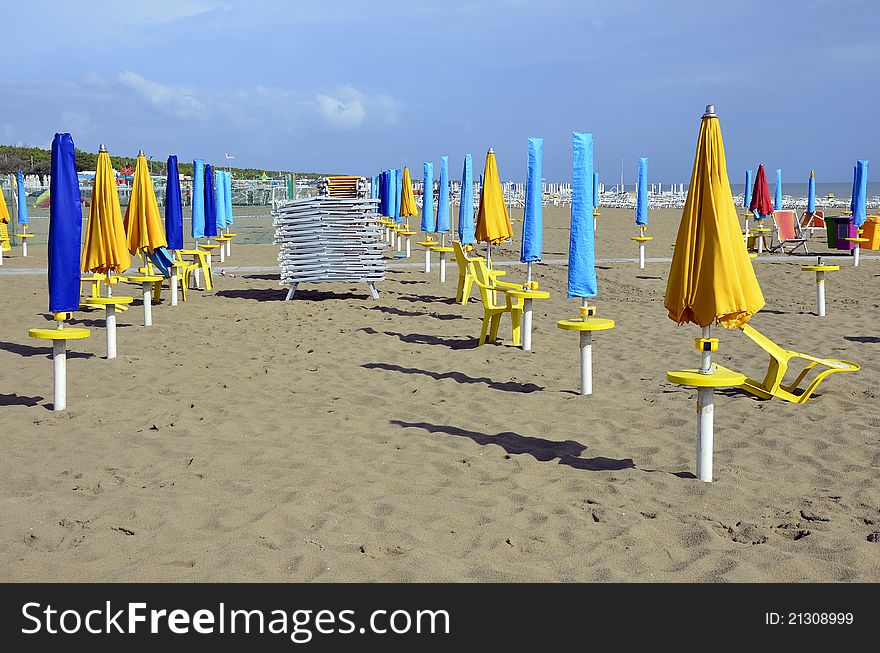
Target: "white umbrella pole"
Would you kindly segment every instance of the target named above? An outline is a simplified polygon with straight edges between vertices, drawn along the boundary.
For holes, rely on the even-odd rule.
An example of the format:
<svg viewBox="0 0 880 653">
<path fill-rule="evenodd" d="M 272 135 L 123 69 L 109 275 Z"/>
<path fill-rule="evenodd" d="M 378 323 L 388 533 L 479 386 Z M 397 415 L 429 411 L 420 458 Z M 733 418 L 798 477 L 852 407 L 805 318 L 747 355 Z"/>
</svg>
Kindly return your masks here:
<svg viewBox="0 0 880 653">
<path fill-rule="evenodd" d="M 144 318 L 144 326 L 152 326 L 151 296 L 151 284 L 148 282 L 142 282 Z"/>
<path fill-rule="evenodd" d="M 406 259 L 410 258 L 411 254 L 411 240 L 409 236 L 407 236 L 406 239 Z M 400 235 L 398 238 L 398 245 L 399 245 L 399 241 Z M 399 246 L 398 248 L 399 251 Z"/>
<path fill-rule="evenodd" d="M 855 243 L 855 246 L 853 252 L 853 266 L 856 267 L 859 265 L 859 256 L 860 248 L 859 243 Z"/>
<path fill-rule="evenodd" d="M 581 395 L 592 395 L 592 332 L 587 330 L 579 331 L 580 335 L 580 360 L 581 382 Z M 588 307 L 588 298 L 582 298 L 582 307 Z"/>
<path fill-rule="evenodd" d="M 714 435 L 714 388 L 698 388 L 697 425 L 697 459 L 696 463 L 697 475 L 700 480 L 707 482 L 712 482 L 713 443 Z M 702 350 L 700 373 L 705 374 L 711 374 L 711 352 Z M 710 338 L 711 327 L 703 327 L 701 336 L 705 339 Z"/>
<path fill-rule="evenodd" d="M 225 247 L 222 241 L 219 249 L 220 257 L 220 263 L 224 263 L 225 261 Z"/>
<path fill-rule="evenodd" d="M 818 316 L 823 317 L 826 315 L 825 300 L 825 271 L 817 271 L 816 274 L 817 302 L 817 312 Z"/>
<path fill-rule="evenodd" d="M 527 283 L 531 285 L 532 277 L 532 262 L 528 262 L 527 265 Z"/>
<path fill-rule="evenodd" d="M 425 247 L 425 258 L 424 273 L 430 273 L 431 264 L 430 257 L 431 252 L 429 247 Z"/>
<path fill-rule="evenodd" d="M 114 305 L 108 304 L 105 308 L 105 325 L 106 333 L 107 355 L 107 359 L 111 359 L 116 358 L 117 354 L 116 319 L 116 310 Z"/>
<path fill-rule="evenodd" d="M 171 306 L 178 306 L 178 277 L 177 268 L 175 264 L 171 270 L 170 280 Z"/>
<path fill-rule="evenodd" d="M 231 255 L 231 245 L 232 239 L 230 238 L 226 243 L 226 255 L 229 256 Z M 230 232 L 228 225 L 227 226 L 226 231 L 226 235 L 228 236 Z"/>
<path fill-rule="evenodd" d="M 441 283 L 445 283 L 446 277 L 446 253 L 441 250 L 439 254 L 440 281 Z M 445 247 L 442 244 L 441 247 Z"/>
<path fill-rule="evenodd" d="M 28 254 L 28 242 L 26 238 L 22 239 L 22 256 L 27 258 Z"/>
<path fill-rule="evenodd" d="M 54 388 L 53 411 L 60 411 L 65 410 L 66 406 L 66 340 L 53 340 L 53 358 Z"/>
</svg>

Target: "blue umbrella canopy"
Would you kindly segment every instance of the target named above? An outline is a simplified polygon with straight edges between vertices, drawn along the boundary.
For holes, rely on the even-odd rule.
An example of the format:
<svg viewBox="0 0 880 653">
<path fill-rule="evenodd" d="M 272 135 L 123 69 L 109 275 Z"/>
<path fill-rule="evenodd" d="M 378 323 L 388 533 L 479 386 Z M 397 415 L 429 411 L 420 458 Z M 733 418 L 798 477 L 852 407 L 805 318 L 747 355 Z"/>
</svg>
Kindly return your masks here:
<svg viewBox="0 0 880 653">
<path fill-rule="evenodd" d="M 648 226 L 648 158 L 643 157 L 639 159 L 638 170 L 637 199 L 636 223 L 641 226 Z"/>
<path fill-rule="evenodd" d="M 424 182 L 423 189 L 423 198 L 421 222 L 420 229 L 427 234 L 435 231 L 435 221 L 433 201 L 433 162 L 424 162 L 423 169 L 423 178 Z"/>
<path fill-rule="evenodd" d="M 594 210 L 599 204 L 599 175 L 596 171 L 593 174 L 593 204 Z"/>
<path fill-rule="evenodd" d="M 224 172 L 219 170 L 214 172 L 215 178 L 215 224 L 217 233 L 221 233 L 227 223 L 226 216 L 225 183 Z"/>
<path fill-rule="evenodd" d="M 436 226 L 436 231 L 444 233 L 450 231 L 451 227 L 451 221 L 450 214 L 451 210 L 449 192 L 448 156 L 441 156 L 438 204 Z"/>
<path fill-rule="evenodd" d="M 776 178 L 775 190 L 774 205 L 774 210 L 781 210 L 783 207 L 782 169 L 777 169 L 775 174 Z"/>
<path fill-rule="evenodd" d="M 595 268 L 592 194 L 593 168 L 593 133 L 573 132 L 573 164 L 572 187 L 571 224 L 568 277 L 568 297 L 590 298 L 597 294 L 597 282 Z"/>
<path fill-rule="evenodd" d="M 391 198 L 393 181 L 390 170 L 386 170 L 381 173 L 380 196 L 380 207 L 382 215 L 390 218 L 392 214 Z"/>
<path fill-rule="evenodd" d="M 476 244 L 475 231 L 475 223 L 474 216 L 475 208 L 474 201 L 472 159 L 471 154 L 466 154 L 464 160 L 461 187 L 459 212 L 458 231 L 459 241 L 463 244 Z"/>
<path fill-rule="evenodd" d="M 226 224 L 229 225 L 234 223 L 234 218 L 232 204 L 232 172 L 224 172 L 225 189 L 224 196 L 226 204 L 226 209 L 225 213 L 226 217 Z"/>
<path fill-rule="evenodd" d="M 525 263 L 540 261 L 542 257 L 542 225 L 543 195 L 541 186 L 542 182 L 542 162 L 543 138 L 528 138 L 528 168 L 520 262 Z"/>
<path fill-rule="evenodd" d="M 815 176 L 812 170 L 808 182 L 808 202 L 807 211 L 810 213 L 816 213 L 816 199 Z"/>
<path fill-rule="evenodd" d="M 82 231 L 82 208 L 76 168 L 75 146 L 70 133 L 56 133 L 52 142 L 50 190 L 50 214 L 48 248 L 49 309 L 52 313 L 72 312 L 80 308 L 80 251 Z"/>
<path fill-rule="evenodd" d="M 402 189 L 403 188 L 402 183 L 403 169 L 395 169 L 394 174 L 394 181 L 395 183 L 393 196 L 394 204 L 394 217 L 397 222 L 404 222 L 400 214 Z"/>
<path fill-rule="evenodd" d="M 194 171 L 193 176 L 192 211 L 191 230 L 191 235 L 194 240 L 205 237 L 205 172 L 204 161 L 200 159 L 193 160 L 193 167 Z"/>
<path fill-rule="evenodd" d="M 852 208 L 853 224 L 857 227 L 861 227 L 866 220 L 867 214 L 867 208 L 866 204 L 867 194 L 868 160 L 858 160 L 855 172 L 854 194 L 852 204 Z"/>
<path fill-rule="evenodd" d="M 205 209 L 204 224 L 204 237 L 213 237 L 217 235 L 216 215 L 215 192 L 213 171 L 211 165 L 207 164 L 205 167 L 204 184 L 204 205 Z"/>
<path fill-rule="evenodd" d="M 165 229 L 168 249 L 173 250 L 183 249 L 183 226 L 182 207 L 177 156 L 170 155 L 167 161 L 165 212 Z"/>
<path fill-rule="evenodd" d="M 751 191 L 753 184 L 753 169 L 747 169 L 745 177 L 745 187 L 743 195 L 743 207 L 748 209 L 750 200 Z"/>
<path fill-rule="evenodd" d="M 371 176 L 371 199 L 379 199 L 379 176 Z"/>
<path fill-rule="evenodd" d="M 17 174 L 17 197 L 18 201 L 17 208 L 17 221 L 19 225 L 28 225 L 29 221 L 29 217 L 27 203 L 27 197 L 24 182 L 24 175 L 20 169 Z"/>
</svg>

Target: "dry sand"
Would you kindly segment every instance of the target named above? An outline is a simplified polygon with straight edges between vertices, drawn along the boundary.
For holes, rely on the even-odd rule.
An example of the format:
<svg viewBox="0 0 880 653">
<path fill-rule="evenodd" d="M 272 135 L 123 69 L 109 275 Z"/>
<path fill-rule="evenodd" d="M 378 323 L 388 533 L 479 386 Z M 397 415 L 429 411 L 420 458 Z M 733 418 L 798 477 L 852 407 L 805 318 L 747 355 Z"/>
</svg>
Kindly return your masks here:
<svg viewBox="0 0 880 653">
<path fill-rule="evenodd" d="M 52 413 L 50 348 L 27 337 L 27 328 L 47 325 L 45 277 L 0 275 L 3 309 L 0 315 L 0 580 L 19 581 L 876 581 L 880 579 L 880 417 L 878 413 L 880 260 L 865 257 L 857 269 L 846 258 L 828 282 L 828 317 L 816 318 L 813 278 L 787 256 L 755 263 L 768 305 L 751 323 L 776 341 L 798 351 L 858 361 L 860 373 L 832 375 L 806 405 L 758 400 L 734 390 L 716 399 L 715 484 L 694 480 L 695 392 L 666 383 L 666 370 L 697 365 L 696 328 L 673 325 L 662 305 L 669 262 L 599 264 L 599 315 L 615 319 L 618 327 L 594 338 L 595 395 L 578 396 L 577 335 L 556 329 L 556 320 L 577 315 L 577 301 L 565 299 L 566 266 L 537 265 L 536 278 L 554 297 L 536 305 L 533 352 L 510 347 L 510 322 L 504 317 L 499 344 L 476 347 L 482 312 L 475 299 L 465 307 L 453 303 L 455 271 L 444 286 L 415 267 L 393 268 L 374 302 L 361 285 L 305 285 L 289 304 L 271 271 L 218 277 L 216 293 L 192 293 L 186 305 L 154 307 L 154 327 L 143 328 L 139 305 L 120 317 L 118 360 L 105 361 L 102 313 L 78 313 L 76 322 L 93 328 L 92 338 L 72 344 L 67 412 Z M 632 213 L 607 209 L 599 222 L 597 257 L 634 257 Z M 720 332 L 719 363 L 758 375 L 766 357 L 739 332 Z M 648 257 L 669 257 L 680 212 L 652 210 Z M 568 211 L 550 207 L 545 214 L 545 259 L 565 258 L 568 244 Z M 274 265 L 274 246 L 240 245 L 227 265 Z M 4 269 L 45 266 L 45 247 L 34 247 L 30 258 L 8 257 Z M 519 238 L 496 254 L 499 260 L 517 259 Z M 524 279 L 523 268 L 510 267 L 507 279 Z"/>
</svg>

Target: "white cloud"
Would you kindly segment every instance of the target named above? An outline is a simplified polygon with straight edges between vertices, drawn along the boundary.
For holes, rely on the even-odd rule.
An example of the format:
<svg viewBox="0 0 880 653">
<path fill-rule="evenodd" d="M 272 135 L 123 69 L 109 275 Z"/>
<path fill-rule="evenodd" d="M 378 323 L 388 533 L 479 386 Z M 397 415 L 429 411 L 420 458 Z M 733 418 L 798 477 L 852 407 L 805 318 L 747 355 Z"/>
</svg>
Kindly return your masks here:
<svg viewBox="0 0 880 653">
<path fill-rule="evenodd" d="M 367 115 L 362 99 L 363 95 L 353 87 L 340 87 L 334 96 L 319 94 L 315 97 L 319 115 L 331 126 L 341 129 L 349 129 L 359 126 Z"/>
<path fill-rule="evenodd" d="M 131 71 L 125 71 L 118 76 L 118 81 L 159 110 L 180 119 L 203 119 L 208 117 L 207 107 L 191 94 L 184 90 L 149 80 Z"/>
<path fill-rule="evenodd" d="M 72 134 L 76 137 L 86 135 L 88 135 L 91 121 L 90 116 L 85 112 L 63 111 L 61 115 L 61 121 L 60 126 L 62 131 L 68 132 Z"/>
</svg>

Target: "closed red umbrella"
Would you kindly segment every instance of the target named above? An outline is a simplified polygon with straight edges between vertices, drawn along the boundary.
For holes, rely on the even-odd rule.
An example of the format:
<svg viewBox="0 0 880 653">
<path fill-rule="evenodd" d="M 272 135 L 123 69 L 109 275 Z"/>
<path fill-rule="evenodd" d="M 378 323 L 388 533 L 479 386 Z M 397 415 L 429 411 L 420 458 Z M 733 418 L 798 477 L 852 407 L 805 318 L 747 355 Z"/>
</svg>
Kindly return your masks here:
<svg viewBox="0 0 880 653">
<path fill-rule="evenodd" d="M 774 209 L 770 194 L 763 163 L 760 163 L 756 176 L 749 208 L 750 212 L 754 212 L 759 219 L 763 219 L 772 213 Z"/>
</svg>

